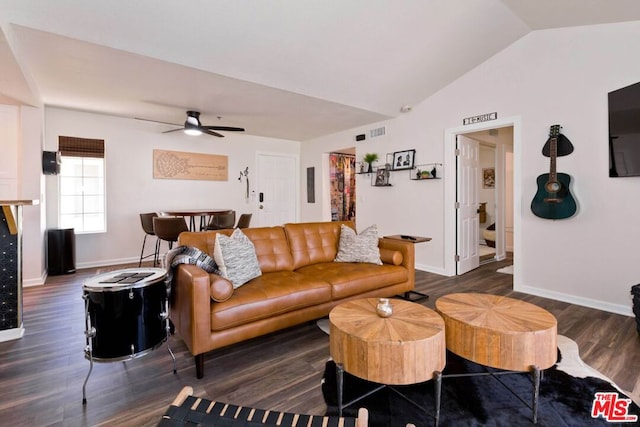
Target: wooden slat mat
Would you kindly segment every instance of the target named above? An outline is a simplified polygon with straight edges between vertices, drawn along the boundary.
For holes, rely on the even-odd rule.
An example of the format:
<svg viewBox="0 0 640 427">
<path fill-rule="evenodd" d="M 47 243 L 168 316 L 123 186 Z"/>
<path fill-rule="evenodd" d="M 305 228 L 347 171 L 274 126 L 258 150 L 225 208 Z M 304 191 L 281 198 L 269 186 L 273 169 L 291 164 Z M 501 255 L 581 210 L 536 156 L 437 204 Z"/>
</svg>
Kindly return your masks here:
<svg viewBox="0 0 640 427">
<path fill-rule="evenodd" d="M 292 427 L 358 427 L 367 425 L 366 415 L 360 416 L 360 420 L 348 417 L 315 416 L 274 411 L 244 407 L 231 404 L 213 401 L 192 396 L 192 390 L 186 386 L 169 408 L 158 425 L 158 427 L 199 426 L 207 427 L 211 426 L 220 427 L 258 427 L 269 426 Z"/>
</svg>

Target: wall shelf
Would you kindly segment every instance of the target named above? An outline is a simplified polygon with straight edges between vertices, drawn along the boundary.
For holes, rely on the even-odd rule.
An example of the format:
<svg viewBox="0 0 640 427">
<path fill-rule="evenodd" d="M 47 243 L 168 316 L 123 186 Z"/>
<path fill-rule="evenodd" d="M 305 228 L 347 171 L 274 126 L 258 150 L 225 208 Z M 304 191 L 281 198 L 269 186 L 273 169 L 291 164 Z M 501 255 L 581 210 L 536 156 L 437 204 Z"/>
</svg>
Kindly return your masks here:
<svg viewBox="0 0 640 427">
<path fill-rule="evenodd" d="M 386 158 L 386 162 L 384 166 L 373 166 L 371 171 L 364 171 L 360 169 L 360 162 L 355 163 L 358 165 L 356 175 L 369 175 L 371 182 L 371 186 L 378 187 L 389 187 L 393 186 L 390 182 L 391 172 L 401 172 L 408 171 L 410 180 L 414 181 L 437 180 L 442 179 L 443 175 L 443 163 L 427 163 L 415 165 L 411 168 L 394 169 L 389 162 L 393 160 L 393 153 L 387 153 Z"/>
<path fill-rule="evenodd" d="M 356 170 L 355 174 L 358 175 L 368 175 L 374 173 L 377 168 L 375 165 L 372 165 L 371 171 L 368 171 L 368 164 L 365 162 L 360 162 L 356 161 L 356 165 L 355 170 Z"/>
<path fill-rule="evenodd" d="M 419 181 L 433 180 L 442 179 L 443 171 L 442 167 L 442 163 L 428 163 L 424 164 L 416 165 L 410 171 L 410 180 Z"/>
</svg>

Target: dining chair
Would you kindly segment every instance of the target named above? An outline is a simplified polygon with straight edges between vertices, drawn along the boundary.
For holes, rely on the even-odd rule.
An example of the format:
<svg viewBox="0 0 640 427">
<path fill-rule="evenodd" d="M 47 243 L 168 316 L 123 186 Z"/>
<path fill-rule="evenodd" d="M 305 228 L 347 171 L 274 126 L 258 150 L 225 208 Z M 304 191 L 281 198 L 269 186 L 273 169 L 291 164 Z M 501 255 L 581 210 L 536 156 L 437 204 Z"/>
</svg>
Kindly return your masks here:
<svg viewBox="0 0 640 427">
<path fill-rule="evenodd" d="M 169 249 L 172 249 L 173 243 L 177 241 L 179 236 L 182 232 L 189 231 L 189 229 L 183 217 L 155 217 L 153 220 L 153 225 L 154 231 L 158 239 L 168 242 Z"/>
<path fill-rule="evenodd" d="M 246 214 L 241 214 L 235 227 L 236 228 L 244 229 L 249 227 L 252 215 L 253 214 L 250 213 Z"/>
<path fill-rule="evenodd" d="M 153 212 L 151 213 L 142 213 L 138 216 L 140 216 L 141 225 L 144 232 L 145 233 L 139 262 L 139 267 L 141 267 L 142 260 L 147 258 L 153 256 L 153 266 L 155 267 L 158 261 L 158 258 L 160 241 L 155 234 L 154 229 L 153 218 L 157 217 L 157 213 Z M 148 255 L 144 255 L 146 240 L 148 236 L 152 236 L 156 237 L 155 248 L 153 253 Z"/>
<path fill-rule="evenodd" d="M 206 230 L 232 229 L 234 228 L 236 214 L 235 211 L 229 211 L 231 212 L 221 214 L 213 215 L 209 223 L 206 227 Z"/>
</svg>

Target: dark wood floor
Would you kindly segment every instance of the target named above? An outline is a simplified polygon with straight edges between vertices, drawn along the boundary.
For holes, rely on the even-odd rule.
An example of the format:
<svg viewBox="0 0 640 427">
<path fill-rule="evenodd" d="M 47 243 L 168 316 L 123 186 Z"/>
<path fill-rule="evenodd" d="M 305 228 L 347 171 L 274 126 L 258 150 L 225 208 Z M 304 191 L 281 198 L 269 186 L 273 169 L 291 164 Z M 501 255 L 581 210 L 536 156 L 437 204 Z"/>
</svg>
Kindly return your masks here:
<svg viewBox="0 0 640 427">
<path fill-rule="evenodd" d="M 165 345 L 147 355 L 133 361 L 95 364 L 87 388 L 88 405 L 82 406 L 82 385 L 90 365 L 84 357 L 84 308 L 81 296 L 83 280 L 97 273 L 94 268 L 71 275 L 50 277 L 45 286 L 26 289 L 24 293 L 24 321 L 26 332 L 22 339 L 0 344 L 0 424 L 15 426 L 90 426 L 101 425 L 138 426 L 155 425 L 184 384 L 193 386 L 196 394 L 210 399 L 231 402 L 235 404 L 318 415 L 324 413 L 325 407 L 320 388 L 324 365 L 329 356 L 328 338 L 313 322 L 213 352 L 205 358 L 205 379 L 196 380 L 193 359 L 178 336 L 171 337 L 169 343 L 177 358 L 177 375 L 172 374 L 172 364 Z M 487 264 L 461 277 L 448 278 L 424 272 L 416 272 L 417 289 L 432 295 L 424 304 L 432 309 L 438 297 L 449 293 L 472 291 L 507 295 L 534 303 L 551 311 L 558 318 L 558 332 L 578 342 L 583 360 L 614 380 L 620 387 L 631 392 L 637 402 L 640 395 L 640 342 L 633 318 L 512 292 L 512 276 L 495 272 L 497 268 L 510 264 L 510 260 Z"/>
</svg>

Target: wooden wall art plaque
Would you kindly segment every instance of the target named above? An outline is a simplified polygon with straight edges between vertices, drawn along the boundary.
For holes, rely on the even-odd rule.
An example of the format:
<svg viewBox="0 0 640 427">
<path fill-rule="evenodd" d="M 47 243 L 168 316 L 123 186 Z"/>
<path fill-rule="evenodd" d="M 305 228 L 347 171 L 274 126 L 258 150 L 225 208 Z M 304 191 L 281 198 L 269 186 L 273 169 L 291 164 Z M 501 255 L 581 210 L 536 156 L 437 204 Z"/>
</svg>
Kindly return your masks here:
<svg viewBox="0 0 640 427">
<path fill-rule="evenodd" d="M 153 149 L 153 179 L 160 179 L 204 180 L 222 181 L 228 181 L 228 156 L 174 151 Z"/>
</svg>

